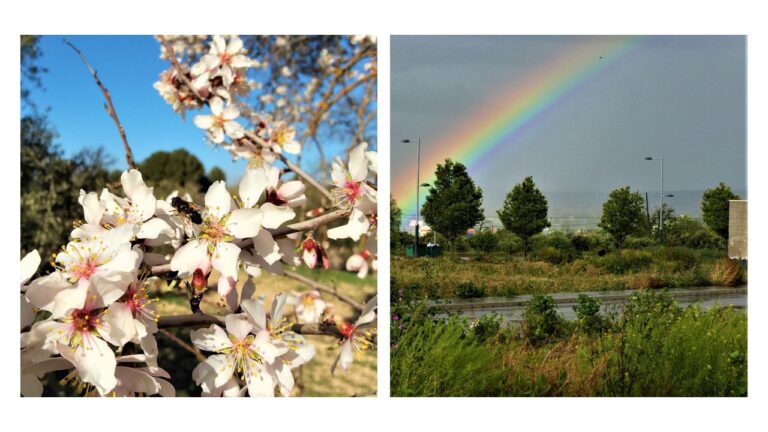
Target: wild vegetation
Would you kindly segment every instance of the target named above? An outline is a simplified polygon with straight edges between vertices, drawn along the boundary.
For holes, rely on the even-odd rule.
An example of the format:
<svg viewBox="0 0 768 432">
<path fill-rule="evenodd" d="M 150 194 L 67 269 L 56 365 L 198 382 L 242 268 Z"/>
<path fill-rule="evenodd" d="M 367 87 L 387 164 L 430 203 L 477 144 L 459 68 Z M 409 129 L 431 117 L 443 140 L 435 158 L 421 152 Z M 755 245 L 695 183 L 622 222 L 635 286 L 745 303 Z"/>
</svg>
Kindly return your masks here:
<svg viewBox="0 0 768 432">
<path fill-rule="evenodd" d="M 399 290 L 394 292 L 393 307 L 391 365 L 391 391 L 394 396 L 747 396 L 747 315 L 731 308 L 714 308 L 703 310 L 696 306 L 679 307 L 669 294 L 650 291 L 632 295 L 629 302 L 615 313 L 601 316 L 599 301 L 582 295 L 574 308 L 578 319 L 570 323 L 556 314 L 551 297 L 540 295 L 531 302 L 521 326 L 503 326 L 499 315 L 490 314 L 472 321 L 454 316 L 444 320 L 434 319 L 427 307 Z"/>
</svg>

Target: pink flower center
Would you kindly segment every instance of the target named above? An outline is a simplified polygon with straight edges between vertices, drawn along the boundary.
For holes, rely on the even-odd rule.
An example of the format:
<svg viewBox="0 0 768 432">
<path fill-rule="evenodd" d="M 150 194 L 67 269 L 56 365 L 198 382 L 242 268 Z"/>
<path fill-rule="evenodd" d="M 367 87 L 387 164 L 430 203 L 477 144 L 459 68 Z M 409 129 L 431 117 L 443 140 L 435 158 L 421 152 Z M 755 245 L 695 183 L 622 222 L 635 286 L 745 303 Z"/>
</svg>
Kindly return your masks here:
<svg viewBox="0 0 768 432">
<path fill-rule="evenodd" d="M 347 180 L 342 188 L 342 191 L 347 201 L 351 204 L 356 203 L 358 199 L 362 196 L 362 188 L 360 183 L 349 180 Z"/>
<path fill-rule="evenodd" d="M 71 271 L 77 279 L 84 279 L 88 280 L 90 276 L 94 273 L 99 265 L 95 256 L 91 254 L 91 256 L 86 257 L 78 263 L 72 267 Z"/>
<path fill-rule="evenodd" d="M 225 65 L 229 65 L 231 63 L 232 57 L 231 55 L 225 52 L 226 53 L 223 53 L 219 54 L 219 57 L 221 64 Z"/>
</svg>

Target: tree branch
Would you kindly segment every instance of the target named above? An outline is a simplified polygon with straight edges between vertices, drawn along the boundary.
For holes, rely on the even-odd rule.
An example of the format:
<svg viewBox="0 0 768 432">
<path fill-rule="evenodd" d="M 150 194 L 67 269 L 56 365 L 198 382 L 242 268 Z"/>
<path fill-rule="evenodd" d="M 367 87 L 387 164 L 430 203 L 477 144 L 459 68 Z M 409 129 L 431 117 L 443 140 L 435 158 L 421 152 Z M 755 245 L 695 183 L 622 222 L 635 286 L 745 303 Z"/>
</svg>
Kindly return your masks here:
<svg viewBox="0 0 768 432">
<path fill-rule="evenodd" d="M 311 279 L 294 272 L 288 271 L 284 271 L 285 276 L 303 283 L 314 289 L 333 295 L 351 306 L 359 312 L 363 311 L 363 305 L 346 295 L 338 292 L 335 288 L 331 288 Z"/>
<path fill-rule="evenodd" d="M 161 316 L 157 324 L 159 329 L 178 327 L 201 327 L 213 324 L 224 326 L 224 321 L 223 317 L 199 313 L 199 314 L 176 315 L 170 316 Z M 339 338 L 343 338 L 343 336 L 339 331 L 336 326 L 331 323 L 323 322 L 322 323 L 304 324 L 295 324 L 291 325 L 291 331 L 298 334 L 305 335 L 318 335 L 331 336 Z"/>
<path fill-rule="evenodd" d="M 98 76 L 97 71 L 92 67 L 83 53 L 73 44 L 66 39 L 63 39 L 63 42 L 68 45 L 80 56 L 81 60 L 85 65 L 93 77 L 97 85 L 105 97 L 107 104 L 105 107 L 108 114 L 113 120 L 118 130 L 124 146 L 126 161 L 130 169 L 135 169 L 136 165 L 133 159 L 132 152 L 127 139 L 125 131 L 119 119 L 111 98 L 110 93 L 102 83 Z"/>
<path fill-rule="evenodd" d="M 174 342 L 182 348 L 188 351 L 193 354 L 198 361 L 203 362 L 207 360 L 207 359 L 201 352 L 198 348 L 194 346 L 189 344 L 163 328 L 161 328 L 157 331 Z"/>
</svg>

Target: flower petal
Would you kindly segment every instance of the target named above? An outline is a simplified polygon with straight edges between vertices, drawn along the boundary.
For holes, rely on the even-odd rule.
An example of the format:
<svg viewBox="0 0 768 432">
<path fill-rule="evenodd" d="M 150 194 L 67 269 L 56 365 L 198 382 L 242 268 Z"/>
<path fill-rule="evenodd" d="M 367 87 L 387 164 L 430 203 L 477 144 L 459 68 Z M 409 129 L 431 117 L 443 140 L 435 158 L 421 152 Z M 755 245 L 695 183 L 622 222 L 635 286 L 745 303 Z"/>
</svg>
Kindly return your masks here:
<svg viewBox="0 0 768 432">
<path fill-rule="evenodd" d="M 208 328 L 204 328 L 190 331 L 190 338 L 193 344 L 201 350 L 213 352 L 220 352 L 225 349 L 231 347 L 232 343 L 227 334 L 222 328 L 217 325 L 213 324 Z"/>
<path fill-rule="evenodd" d="M 39 252 L 35 249 L 27 254 L 20 262 L 21 284 L 23 284 L 29 280 L 36 272 L 39 266 L 41 259 Z"/>
<path fill-rule="evenodd" d="M 352 181 L 359 182 L 366 180 L 368 173 L 368 161 L 365 155 L 365 151 L 367 147 L 367 143 L 361 143 L 350 152 L 349 161 L 349 171 Z"/>
<path fill-rule="evenodd" d="M 254 250 L 270 265 L 281 259 L 282 255 L 280 252 L 280 248 L 273 238 L 271 234 L 268 230 L 262 230 L 253 238 Z"/>
<path fill-rule="evenodd" d="M 262 226 L 269 229 L 275 229 L 284 223 L 292 220 L 295 216 L 295 212 L 290 207 L 284 206 L 277 206 L 271 203 L 264 203 L 260 208 L 264 214 L 263 217 Z"/>
<path fill-rule="evenodd" d="M 231 196 L 227 190 L 225 182 L 220 180 L 213 183 L 209 188 L 204 198 L 205 204 L 209 212 L 215 216 L 217 220 L 222 218 L 225 215 L 230 212 L 232 201 Z"/>
<path fill-rule="evenodd" d="M 250 208 L 256 205 L 267 186 L 269 181 L 267 174 L 263 168 L 251 168 L 247 169 L 240 182 L 239 187 L 239 194 L 245 208 Z"/>
<path fill-rule="evenodd" d="M 254 237 L 259 234 L 263 217 L 263 211 L 257 208 L 241 208 L 233 211 L 227 221 L 226 226 L 227 231 L 233 236 L 240 239 Z"/>
<path fill-rule="evenodd" d="M 208 260 L 207 252 L 208 242 L 204 240 L 193 240 L 178 249 L 172 258 L 170 265 L 172 271 L 176 271 L 182 277 L 192 274 L 196 269 L 205 267 Z"/>
</svg>

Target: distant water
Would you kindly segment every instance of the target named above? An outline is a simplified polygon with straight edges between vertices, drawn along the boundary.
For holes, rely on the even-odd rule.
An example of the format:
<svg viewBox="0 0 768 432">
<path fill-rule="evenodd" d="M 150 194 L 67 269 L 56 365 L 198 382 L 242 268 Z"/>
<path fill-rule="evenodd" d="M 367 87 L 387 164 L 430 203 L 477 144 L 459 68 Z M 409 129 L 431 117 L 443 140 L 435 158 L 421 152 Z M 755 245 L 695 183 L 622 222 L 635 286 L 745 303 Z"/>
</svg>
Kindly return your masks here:
<svg viewBox="0 0 768 432">
<path fill-rule="evenodd" d="M 544 192 L 549 204 L 549 215 L 552 220 L 553 228 L 566 230 L 583 229 L 592 229 L 597 226 L 602 210 L 602 206 L 608 196 L 609 191 L 602 192 L 598 191 L 584 191 L 564 192 Z M 674 198 L 665 198 L 665 203 L 673 208 L 678 215 L 683 214 L 697 218 L 701 217 L 700 205 L 704 190 L 668 190 L 664 194 L 673 194 Z M 651 213 L 659 206 L 659 191 L 647 191 Z M 487 211 L 487 216 L 495 226 L 500 224 L 494 211 Z M 747 194 L 745 190 L 734 190 L 743 199 L 747 199 Z M 645 190 L 640 192 L 645 198 Z"/>
</svg>

